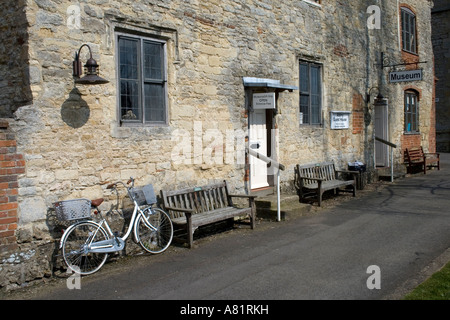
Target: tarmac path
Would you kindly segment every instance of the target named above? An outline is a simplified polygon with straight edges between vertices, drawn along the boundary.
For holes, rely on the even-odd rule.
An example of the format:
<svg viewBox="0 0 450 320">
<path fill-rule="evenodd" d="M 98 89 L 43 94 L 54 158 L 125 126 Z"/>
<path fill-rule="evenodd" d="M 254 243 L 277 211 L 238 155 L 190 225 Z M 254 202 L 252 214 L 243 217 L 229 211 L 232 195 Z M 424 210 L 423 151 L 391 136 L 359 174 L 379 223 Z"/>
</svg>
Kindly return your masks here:
<svg viewBox="0 0 450 320">
<path fill-rule="evenodd" d="M 442 154 L 441 171 L 433 170 L 424 175 L 420 173 L 397 181 L 353 199 L 349 199 L 329 208 L 321 209 L 315 214 L 280 222 L 261 222 L 255 230 L 249 230 L 246 226 L 217 236 L 200 239 L 193 249 L 176 247 L 161 255 L 132 257 L 108 264 L 96 274 L 80 279 L 81 289 L 68 290 L 65 279 L 37 288 L 27 290 L 22 297 L 16 295 L 15 299 L 81 299 L 210 300 L 297 300 L 306 299 L 329 300 L 365 300 L 398 299 L 450 260 L 450 154 Z"/>
</svg>

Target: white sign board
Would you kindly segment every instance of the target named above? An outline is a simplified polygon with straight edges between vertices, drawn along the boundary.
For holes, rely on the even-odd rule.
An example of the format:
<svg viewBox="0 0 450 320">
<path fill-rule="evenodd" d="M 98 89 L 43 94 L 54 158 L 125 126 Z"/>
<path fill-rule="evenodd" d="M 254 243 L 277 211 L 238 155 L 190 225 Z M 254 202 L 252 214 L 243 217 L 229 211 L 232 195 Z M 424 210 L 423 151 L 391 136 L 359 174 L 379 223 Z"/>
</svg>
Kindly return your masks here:
<svg viewBox="0 0 450 320">
<path fill-rule="evenodd" d="M 275 101 L 275 92 L 272 92 L 268 93 L 257 93 L 253 94 L 253 109 L 274 109 L 276 108 Z"/>
<path fill-rule="evenodd" d="M 331 125 L 331 129 L 334 130 L 343 129 L 347 129 L 349 128 L 350 116 L 351 112 L 347 111 L 331 111 L 330 113 Z"/>
<path fill-rule="evenodd" d="M 402 71 L 390 72 L 389 75 L 389 79 L 390 83 L 404 82 L 411 81 L 421 81 L 423 78 L 423 73 L 421 69 L 417 70 Z"/>
</svg>

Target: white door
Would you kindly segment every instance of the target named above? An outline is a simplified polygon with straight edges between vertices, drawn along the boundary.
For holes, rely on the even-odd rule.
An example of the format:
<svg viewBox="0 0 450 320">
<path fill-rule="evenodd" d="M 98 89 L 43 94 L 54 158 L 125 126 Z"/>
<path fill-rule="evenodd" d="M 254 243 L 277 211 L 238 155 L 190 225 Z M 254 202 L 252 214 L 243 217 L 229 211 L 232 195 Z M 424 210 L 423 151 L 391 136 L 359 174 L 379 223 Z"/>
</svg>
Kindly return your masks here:
<svg viewBox="0 0 450 320">
<path fill-rule="evenodd" d="M 387 121 L 388 121 L 387 110 L 387 105 L 375 105 L 375 134 L 376 136 L 385 140 L 388 140 Z M 388 146 L 378 141 L 375 141 L 375 156 L 376 166 L 384 167 L 388 165 Z"/>
<path fill-rule="evenodd" d="M 266 118 L 266 110 L 254 110 L 254 112 L 250 114 L 250 122 L 249 143 L 249 147 L 255 151 L 267 157 L 267 141 Z M 263 188 L 269 186 L 268 182 L 267 171 L 267 163 L 250 155 L 249 154 L 250 172 L 250 179 L 251 189 Z"/>
</svg>

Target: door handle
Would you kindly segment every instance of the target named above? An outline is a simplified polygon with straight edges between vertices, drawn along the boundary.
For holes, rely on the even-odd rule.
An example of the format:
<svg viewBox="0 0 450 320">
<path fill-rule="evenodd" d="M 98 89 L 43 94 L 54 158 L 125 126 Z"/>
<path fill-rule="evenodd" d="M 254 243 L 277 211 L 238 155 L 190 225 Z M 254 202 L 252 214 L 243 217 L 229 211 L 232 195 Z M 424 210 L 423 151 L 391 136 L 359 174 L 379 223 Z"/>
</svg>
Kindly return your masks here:
<svg viewBox="0 0 450 320">
<path fill-rule="evenodd" d="M 252 142 L 250 147 L 253 149 L 259 149 L 260 147 L 260 143 L 258 142 Z"/>
</svg>

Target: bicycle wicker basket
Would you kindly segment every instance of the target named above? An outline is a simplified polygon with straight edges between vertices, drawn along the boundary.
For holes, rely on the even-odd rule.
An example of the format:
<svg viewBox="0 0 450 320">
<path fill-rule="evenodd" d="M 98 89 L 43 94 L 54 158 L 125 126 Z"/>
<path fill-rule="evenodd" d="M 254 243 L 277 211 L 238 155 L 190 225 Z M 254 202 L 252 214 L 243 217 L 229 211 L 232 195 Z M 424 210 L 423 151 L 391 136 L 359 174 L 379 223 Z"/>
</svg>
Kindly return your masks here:
<svg viewBox="0 0 450 320">
<path fill-rule="evenodd" d="M 131 190 L 131 193 L 137 202 L 139 206 L 144 205 L 149 205 L 154 204 L 157 202 L 155 193 L 154 192 L 153 185 L 150 184 L 142 187 L 136 187 Z"/>
<path fill-rule="evenodd" d="M 87 199 L 81 198 L 83 199 L 77 199 L 60 201 L 53 203 L 55 210 L 57 218 L 62 221 L 67 221 L 88 218 L 91 214 L 91 201 Z"/>
</svg>

